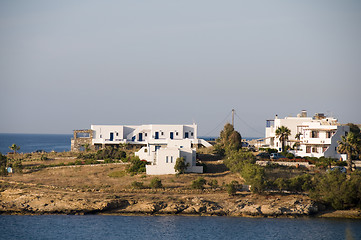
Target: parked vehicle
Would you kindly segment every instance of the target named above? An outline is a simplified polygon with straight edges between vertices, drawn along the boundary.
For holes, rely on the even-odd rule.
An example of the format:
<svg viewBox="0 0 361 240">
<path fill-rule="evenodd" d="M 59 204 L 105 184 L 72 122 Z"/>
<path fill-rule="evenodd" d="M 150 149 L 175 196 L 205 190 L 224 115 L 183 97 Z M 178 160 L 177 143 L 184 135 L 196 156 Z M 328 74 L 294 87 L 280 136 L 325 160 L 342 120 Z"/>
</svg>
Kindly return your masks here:
<svg viewBox="0 0 361 240">
<path fill-rule="evenodd" d="M 257 160 L 258 159 L 270 159 L 270 154 L 266 152 L 262 152 L 256 155 Z"/>
<path fill-rule="evenodd" d="M 340 166 L 337 166 L 333 167 L 327 170 L 327 172 L 336 171 L 338 171 L 342 173 L 346 173 L 347 171 L 348 170 L 344 167 Z"/>
<path fill-rule="evenodd" d="M 284 156 L 279 153 L 273 153 L 270 155 L 270 159 L 276 159 L 285 158 L 285 156 Z"/>
</svg>

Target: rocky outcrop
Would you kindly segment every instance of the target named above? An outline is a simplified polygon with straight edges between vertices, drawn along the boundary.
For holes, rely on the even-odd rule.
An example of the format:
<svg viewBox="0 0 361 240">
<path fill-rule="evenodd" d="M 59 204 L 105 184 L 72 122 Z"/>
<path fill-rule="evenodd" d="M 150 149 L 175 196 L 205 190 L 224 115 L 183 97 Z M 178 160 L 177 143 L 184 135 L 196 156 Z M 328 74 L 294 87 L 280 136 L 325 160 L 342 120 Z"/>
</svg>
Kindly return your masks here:
<svg viewBox="0 0 361 240">
<path fill-rule="evenodd" d="M 180 195 L 169 197 L 160 194 L 124 195 L 116 196 L 93 193 L 76 193 L 51 191 L 43 192 L 39 190 L 33 190 L 30 192 L 20 189 L 8 189 L 1 192 L 0 205 L 0 212 L 12 214 L 94 214 L 102 213 L 115 214 L 150 214 L 148 215 L 161 214 L 204 215 L 233 216 L 270 217 L 278 217 L 285 216 L 289 217 L 306 216 L 314 214 L 319 212 L 319 205 L 302 195 L 272 196 L 262 196 L 250 194 L 243 196 L 229 197 L 225 195 L 223 199 L 218 199 L 214 200 L 211 195 L 191 196 Z"/>
</svg>

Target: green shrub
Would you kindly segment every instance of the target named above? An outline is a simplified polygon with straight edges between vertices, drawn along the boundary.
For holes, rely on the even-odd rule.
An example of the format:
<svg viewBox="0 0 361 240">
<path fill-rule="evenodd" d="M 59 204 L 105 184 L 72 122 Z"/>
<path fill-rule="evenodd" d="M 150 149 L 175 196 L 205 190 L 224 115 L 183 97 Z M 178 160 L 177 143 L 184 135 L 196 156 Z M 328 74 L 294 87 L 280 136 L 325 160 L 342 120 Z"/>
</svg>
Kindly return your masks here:
<svg viewBox="0 0 361 240">
<path fill-rule="evenodd" d="M 164 187 L 162 185 L 162 183 L 160 179 L 156 177 L 157 178 L 153 178 L 150 183 L 150 187 L 154 189 L 155 188 L 160 188 Z"/>
<path fill-rule="evenodd" d="M 7 168 L 7 157 L 3 155 L 0 152 L 0 176 L 6 176 L 8 174 L 7 170 L 6 166 Z"/>
<path fill-rule="evenodd" d="M 226 183 L 226 188 L 227 192 L 230 196 L 234 196 L 239 188 L 240 187 L 240 183 L 239 185 L 238 181 L 232 181 L 231 183 L 227 184 Z"/>
<path fill-rule="evenodd" d="M 335 209 L 348 209 L 353 207 L 357 207 L 361 208 L 361 172 L 357 170 L 348 177 L 345 174 L 338 171 L 332 171 L 326 174 L 317 176 L 314 183 L 314 190 L 313 188 L 310 195 L 313 200 L 324 202 L 323 203 L 330 205 Z"/>
<path fill-rule="evenodd" d="M 131 187 L 134 189 L 143 189 L 144 187 L 144 186 L 143 182 L 140 182 L 134 181 L 131 183 Z"/>
<path fill-rule="evenodd" d="M 218 182 L 216 179 L 214 179 L 209 182 L 208 183 L 209 186 L 214 189 L 219 187 Z"/>
<path fill-rule="evenodd" d="M 179 157 L 181 158 L 177 158 L 176 161 L 174 168 L 177 174 L 184 174 L 185 172 L 185 171 L 189 165 L 189 163 L 185 163 L 185 161 L 183 157 Z"/>
<path fill-rule="evenodd" d="M 128 169 L 128 172 L 135 174 L 144 172 L 146 171 L 145 167 L 146 165 L 146 161 L 143 161 L 139 159 L 140 158 L 136 156 L 131 159 L 131 163 Z"/>
<path fill-rule="evenodd" d="M 19 160 L 15 161 L 12 165 L 13 171 L 15 173 L 22 173 L 23 169 L 23 166 L 21 160 Z"/>
<path fill-rule="evenodd" d="M 116 171 L 109 173 L 108 176 L 111 177 L 118 178 L 126 176 L 127 173 L 124 171 Z"/>
<path fill-rule="evenodd" d="M 198 177 L 196 180 L 192 181 L 191 187 L 194 189 L 204 189 L 204 185 L 206 184 L 206 180 L 202 177 Z"/>
</svg>

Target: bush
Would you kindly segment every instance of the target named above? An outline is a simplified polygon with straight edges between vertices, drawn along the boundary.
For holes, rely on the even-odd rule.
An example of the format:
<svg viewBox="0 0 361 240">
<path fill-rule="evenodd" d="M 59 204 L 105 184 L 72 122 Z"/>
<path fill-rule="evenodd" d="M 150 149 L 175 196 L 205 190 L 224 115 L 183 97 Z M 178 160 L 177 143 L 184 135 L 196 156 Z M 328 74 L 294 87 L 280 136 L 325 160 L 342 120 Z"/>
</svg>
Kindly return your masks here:
<svg viewBox="0 0 361 240">
<path fill-rule="evenodd" d="M 13 171 L 15 173 L 22 173 L 23 169 L 23 166 L 21 160 L 17 160 L 19 161 L 15 161 L 12 165 Z"/>
<path fill-rule="evenodd" d="M 126 176 L 126 172 L 124 171 L 116 171 L 109 173 L 108 176 L 111 177 L 118 178 Z"/>
<path fill-rule="evenodd" d="M 162 183 L 160 179 L 156 177 L 157 178 L 153 178 L 150 183 L 150 187 L 154 189 L 155 188 L 160 188 L 164 187 L 162 185 Z"/>
<path fill-rule="evenodd" d="M 189 165 L 188 162 L 186 165 L 184 158 L 182 157 L 178 158 L 177 157 L 176 162 L 174 168 L 177 174 L 184 174 L 185 172 L 185 171 Z"/>
<path fill-rule="evenodd" d="M 208 185 L 212 188 L 214 189 L 219 187 L 218 182 L 216 179 L 211 180 L 213 181 L 208 182 Z"/>
<path fill-rule="evenodd" d="M 314 183 L 315 188 L 311 192 L 310 196 L 315 200 L 320 201 L 331 206 L 335 209 L 348 209 L 353 207 L 357 207 L 361 208 L 361 171 L 356 171 L 348 177 L 343 173 L 336 171 L 332 171 L 326 174 L 317 176 Z"/>
<path fill-rule="evenodd" d="M 146 170 L 145 165 L 146 167 L 146 161 L 141 161 L 138 156 L 131 158 L 131 163 L 128 169 L 128 172 L 135 174 L 145 172 Z"/>
<path fill-rule="evenodd" d="M 8 174 L 7 170 L 6 166 L 7 168 L 7 157 L 3 155 L 0 152 L 0 176 L 6 176 Z"/>
<path fill-rule="evenodd" d="M 143 182 L 140 182 L 134 181 L 131 183 L 131 187 L 134 189 L 143 189 L 144 187 Z"/>
<path fill-rule="evenodd" d="M 194 189 L 202 189 L 200 190 L 204 189 L 204 185 L 206 184 L 206 180 L 202 177 L 198 177 L 196 180 L 192 181 L 191 187 Z"/>
<path fill-rule="evenodd" d="M 240 186 L 238 182 L 236 181 L 232 181 L 232 182 L 226 185 L 226 188 L 227 192 L 230 196 L 234 196 L 239 188 Z"/>
</svg>

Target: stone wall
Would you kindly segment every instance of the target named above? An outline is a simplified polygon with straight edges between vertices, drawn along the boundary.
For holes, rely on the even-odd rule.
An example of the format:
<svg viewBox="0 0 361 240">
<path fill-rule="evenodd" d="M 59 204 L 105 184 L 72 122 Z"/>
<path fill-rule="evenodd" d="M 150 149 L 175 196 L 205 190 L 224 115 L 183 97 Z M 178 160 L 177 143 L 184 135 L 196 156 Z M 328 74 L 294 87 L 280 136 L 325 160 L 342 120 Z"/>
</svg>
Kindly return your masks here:
<svg viewBox="0 0 361 240">
<path fill-rule="evenodd" d="M 84 150 L 84 147 L 87 143 L 89 146 L 89 148 L 93 148 L 92 142 L 93 136 L 93 130 L 75 130 L 73 131 L 74 133 L 73 137 L 71 140 L 71 151 L 80 151 Z"/>
</svg>

